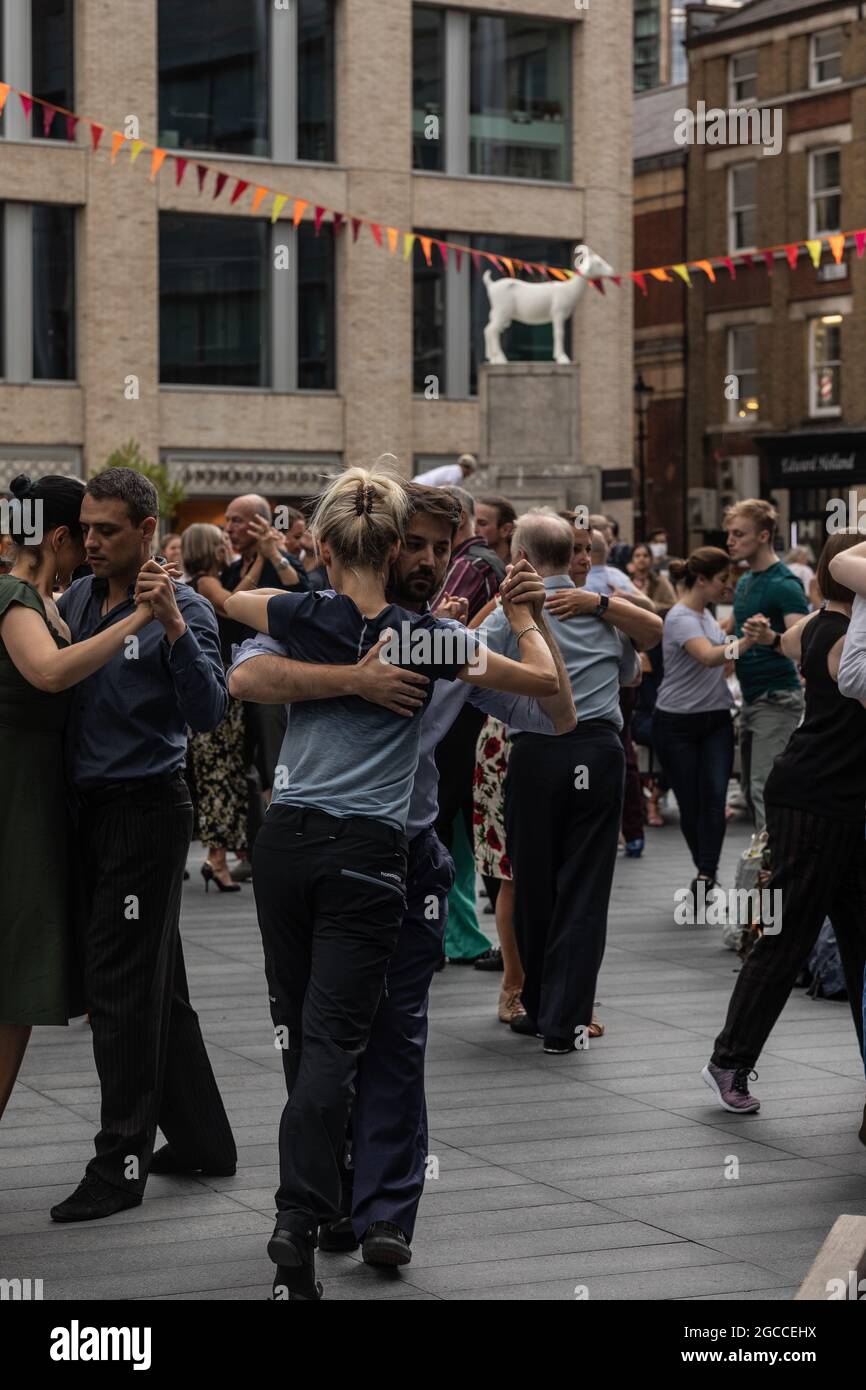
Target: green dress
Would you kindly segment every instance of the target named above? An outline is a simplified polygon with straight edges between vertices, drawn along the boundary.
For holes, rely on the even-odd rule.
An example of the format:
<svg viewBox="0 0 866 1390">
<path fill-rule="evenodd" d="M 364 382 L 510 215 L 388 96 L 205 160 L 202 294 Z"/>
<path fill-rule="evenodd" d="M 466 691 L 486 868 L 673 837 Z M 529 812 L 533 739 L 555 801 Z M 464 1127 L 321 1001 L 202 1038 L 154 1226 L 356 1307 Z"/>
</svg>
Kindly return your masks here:
<svg viewBox="0 0 866 1390">
<path fill-rule="evenodd" d="M 73 985 L 69 867 L 69 818 L 64 772 L 63 731 L 73 692 L 45 693 L 30 685 L 18 671 L 4 647 L 0 627 L 0 1022 L 24 1025 L 63 1025 L 82 1008 Z M 0 618 L 16 603 L 36 611 L 45 620 L 58 648 L 69 644 L 50 626 L 40 594 L 29 583 L 9 576 L 0 576 Z"/>
</svg>

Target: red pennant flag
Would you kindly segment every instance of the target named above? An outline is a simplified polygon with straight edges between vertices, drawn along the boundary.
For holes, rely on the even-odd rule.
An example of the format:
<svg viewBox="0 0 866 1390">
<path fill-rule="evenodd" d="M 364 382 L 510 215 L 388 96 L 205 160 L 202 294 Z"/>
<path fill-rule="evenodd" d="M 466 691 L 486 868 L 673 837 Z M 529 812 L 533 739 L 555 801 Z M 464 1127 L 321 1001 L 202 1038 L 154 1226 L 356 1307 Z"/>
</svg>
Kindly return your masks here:
<svg viewBox="0 0 866 1390">
<path fill-rule="evenodd" d="M 48 105 L 44 105 L 42 110 L 43 126 L 43 136 L 47 138 L 49 136 L 54 119 L 57 113 L 56 108 Z"/>
<path fill-rule="evenodd" d="M 448 267 L 449 261 L 449 249 L 446 243 L 437 240 L 436 244 L 440 254 L 444 266 Z"/>
<path fill-rule="evenodd" d="M 316 236 L 320 235 L 322 221 L 326 209 L 321 206 L 315 206 L 315 218 L 314 227 Z"/>
<path fill-rule="evenodd" d="M 91 122 L 91 130 L 92 152 L 95 153 L 98 149 L 101 138 L 104 132 L 105 127 L 95 122 Z"/>
<path fill-rule="evenodd" d="M 249 186 L 249 182 L 241 179 L 237 179 L 235 188 L 230 199 L 230 205 L 236 204 Z"/>
<path fill-rule="evenodd" d="M 455 254 L 455 261 L 456 269 L 459 273 L 461 269 L 463 254 L 462 248 L 456 247 L 454 248 Z"/>
<path fill-rule="evenodd" d="M 728 256 L 726 256 L 721 259 L 728 270 L 732 280 L 736 280 L 736 269 L 732 259 Z"/>
<path fill-rule="evenodd" d="M 481 272 L 482 268 L 481 261 L 481 253 L 476 250 L 471 250 L 470 254 L 476 271 Z"/>
<path fill-rule="evenodd" d="M 196 171 L 198 180 L 199 194 L 203 191 L 208 172 L 207 166 L 200 164 L 196 164 Z"/>
<path fill-rule="evenodd" d="M 382 247 L 383 243 L 381 227 L 376 222 L 370 222 L 370 229 L 374 239 L 379 247 Z"/>
<path fill-rule="evenodd" d="M 774 253 L 770 250 L 762 252 L 765 262 L 768 275 L 772 276 L 774 272 Z"/>
<path fill-rule="evenodd" d="M 753 256 L 749 253 L 742 253 L 742 259 L 745 265 L 749 268 L 753 268 L 754 264 Z"/>
<path fill-rule="evenodd" d="M 345 219 L 343 214 L 340 212 L 334 212 L 333 217 L 333 236 L 338 236 L 344 224 Z"/>
<path fill-rule="evenodd" d="M 590 282 L 593 286 L 595 288 L 603 294 L 605 293 L 604 289 L 603 278 L 599 278 L 597 279 L 591 279 Z"/>
<path fill-rule="evenodd" d="M 76 135 L 76 128 L 79 121 L 79 116 L 69 114 L 65 116 L 66 128 L 66 137 L 69 142 L 74 142 Z"/>
<path fill-rule="evenodd" d="M 180 186 L 182 182 L 188 163 L 188 159 L 183 157 L 174 156 L 176 169 L 175 176 L 176 186 Z"/>
<path fill-rule="evenodd" d="M 616 287 L 621 287 L 622 279 L 622 275 L 614 275 L 609 278 L 618 286 Z"/>
<path fill-rule="evenodd" d="M 351 218 L 352 227 L 353 243 L 357 241 L 361 225 L 361 219 L 356 217 Z"/>
<path fill-rule="evenodd" d="M 219 197 L 229 177 L 226 173 L 219 172 L 216 177 L 215 190 L 213 196 L 214 200 Z"/>
<path fill-rule="evenodd" d="M 793 271 L 796 267 L 799 249 L 797 244 L 793 244 L 785 246 L 785 253 L 790 267 Z"/>
<path fill-rule="evenodd" d="M 862 258 L 866 244 L 866 231 L 861 230 L 854 233 L 855 238 L 856 252 L 858 258 Z"/>
<path fill-rule="evenodd" d="M 648 293 L 646 279 L 645 275 L 639 272 L 629 272 L 630 277 L 641 291 L 642 295 L 646 297 Z"/>
<path fill-rule="evenodd" d="M 25 118 L 29 119 L 33 104 L 32 98 L 24 93 L 19 93 L 19 95 Z"/>
</svg>

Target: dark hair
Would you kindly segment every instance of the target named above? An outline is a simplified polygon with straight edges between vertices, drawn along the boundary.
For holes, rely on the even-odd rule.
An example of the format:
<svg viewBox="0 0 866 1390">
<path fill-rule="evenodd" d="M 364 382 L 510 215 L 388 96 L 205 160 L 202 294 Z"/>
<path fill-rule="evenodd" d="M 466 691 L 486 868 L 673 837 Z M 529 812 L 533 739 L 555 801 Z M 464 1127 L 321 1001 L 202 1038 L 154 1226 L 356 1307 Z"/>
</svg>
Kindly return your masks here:
<svg viewBox="0 0 866 1390">
<path fill-rule="evenodd" d="M 828 538 L 821 552 L 816 569 L 816 581 L 822 597 L 829 601 L 852 604 L 855 594 L 832 577 L 829 566 L 832 559 L 837 555 L 863 540 L 863 538 L 857 531 L 836 533 Z"/>
<path fill-rule="evenodd" d="M 461 505 L 450 489 L 425 486 L 411 482 L 406 482 L 403 487 L 409 500 L 409 519 L 416 514 L 431 516 L 447 522 L 451 529 L 452 539 L 459 527 L 462 513 Z"/>
<path fill-rule="evenodd" d="M 67 526 L 73 536 L 81 536 L 79 516 L 85 485 L 77 479 L 60 475 L 46 475 L 34 482 L 26 475 L 21 474 L 14 478 L 9 485 L 9 491 L 20 503 L 29 502 L 39 504 L 38 512 L 41 516 L 41 528 L 43 535 L 61 525 Z M 16 546 L 32 546 L 32 540 L 28 543 L 28 533 L 21 527 L 11 524 L 8 534 Z"/>
<path fill-rule="evenodd" d="M 508 498 L 497 494 L 488 494 L 476 498 L 476 503 L 491 507 L 496 509 L 498 517 L 497 526 L 501 526 L 509 523 L 514 524 L 518 520 L 515 506 Z"/>
<path fill-rule="evenodd" d="M 118 499 L 124 502 L 133 525 L 138 525 L 148 517 L 159 518 L 159 502 L 157 490 L 153 483 L 138 471 L 125 467 L 112 467 L 103 470 L 89 480 L 85 490 L 88 495 L 98 500 Z"/>
<path fill-rule="evenodd" d="M 699 576 L 707 580 L 711 580 L 724 571 L 732 569 L 732 562 L 730 556 L 720 548 L 709 546 L 697 548 L 686 560 L 669 560 L 668 571 L 674 582 L 684 582 L 687 588 L 691 589 Z"/>
</svg>

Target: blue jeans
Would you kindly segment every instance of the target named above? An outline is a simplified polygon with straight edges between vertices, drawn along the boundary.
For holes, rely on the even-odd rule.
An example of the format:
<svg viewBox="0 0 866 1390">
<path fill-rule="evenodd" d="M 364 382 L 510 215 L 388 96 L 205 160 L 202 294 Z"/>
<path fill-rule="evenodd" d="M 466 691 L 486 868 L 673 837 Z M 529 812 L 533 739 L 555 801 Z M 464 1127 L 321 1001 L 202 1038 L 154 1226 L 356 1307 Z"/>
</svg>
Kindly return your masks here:
<svg viewBox="0 0 866 1390">
<path fill-rule="evenodd" d="M 672 713 L 656 707 L 653 717 L 653 738 L 679 805 L 681 830 L 688 844 L 697 872 L 715 877 L 726 829 L 725 812 L 727 789 L 733 765 L 734 749 L 733 724 L 728 710 L 714 710 L 691 713 Z"/>
</svg>

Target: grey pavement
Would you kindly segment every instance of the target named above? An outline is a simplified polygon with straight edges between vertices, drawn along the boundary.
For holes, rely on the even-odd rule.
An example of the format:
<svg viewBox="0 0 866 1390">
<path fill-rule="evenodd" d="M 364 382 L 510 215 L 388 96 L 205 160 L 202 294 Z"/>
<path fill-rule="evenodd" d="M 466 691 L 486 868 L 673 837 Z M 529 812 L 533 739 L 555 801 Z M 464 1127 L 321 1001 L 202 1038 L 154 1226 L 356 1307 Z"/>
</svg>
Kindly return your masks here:
<svg viewBox="0 0 866 1390">
<path fill-rule="evenodd" d="M 673 894 L 692 874 L 676 823 L 661 830 L 649 830 L 644 859 L 618 863 L 599 999 L 606 1036 L 568 1057 L 545 1056 L 538 1041 L 516 1037 L 495 1018 L 499 976 L 451 965 L 433 981 L 428 1071 L 431 1158 L 410 1267 L 389 1276 L 369 1270 L 357 1255 L 319 1256 L 327 1299 L 789 1300 L 838 1214 L 866 1214 L 866 1151 L 856 1139 L 864 1100 L 864 1079 L 848 1006 L 793 995 L 758 1065 L 759 1116 L 735 1116 L 719 1109 L 699 1076 L 723 1018 L 739 961 L 720 945 L 719 928 L 675 925 Z M 281 1061 L 274 1048 L 251 888 L 231 896 L 204 895 L 196 845 L 184 895 L 183 932 L 191 992 L 238 1141 L 239 1171 L 230 1179 L 151 1178 L 141 1207 L 101 1222 L 56 1227 L 46 1211 L 77 1184 L 90 1153 L 98 1114 L 98 1091 L 87 1025 L 36 1031 L 0 1133 L 0 1277 L 41 1278 L 47 1299 L 264 1299 L 274 1271 L 265 1254 L 277 1177 L 277 1128 L 284 1097 Z M 728 884 L 747 835 L 741 822 L 729 828 L 721 878 Z"/>
</svg>

